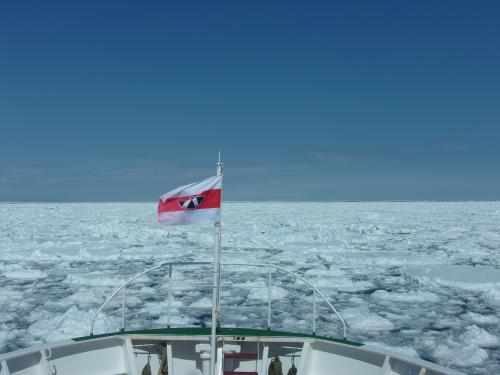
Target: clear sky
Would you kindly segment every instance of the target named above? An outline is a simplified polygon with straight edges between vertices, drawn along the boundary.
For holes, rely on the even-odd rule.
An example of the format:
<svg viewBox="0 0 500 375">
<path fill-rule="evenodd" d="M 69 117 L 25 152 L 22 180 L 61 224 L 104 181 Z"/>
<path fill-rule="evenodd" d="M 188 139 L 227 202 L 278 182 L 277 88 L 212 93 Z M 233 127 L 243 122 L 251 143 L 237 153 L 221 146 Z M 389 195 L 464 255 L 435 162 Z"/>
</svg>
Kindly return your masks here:
<svg viewBox="0 0 500 375">
<path fill-rule="evenodd" d="M 0 7 L 0 201 L 155 201 L 163 191 L 214 174 L 217 150 L 222 148 L 225 165 L 224 200 L 464 200 L 500 199 L 500 1 L 490 1 L 237 1 L 34 1 L 3 1 Z"/>
</svg>

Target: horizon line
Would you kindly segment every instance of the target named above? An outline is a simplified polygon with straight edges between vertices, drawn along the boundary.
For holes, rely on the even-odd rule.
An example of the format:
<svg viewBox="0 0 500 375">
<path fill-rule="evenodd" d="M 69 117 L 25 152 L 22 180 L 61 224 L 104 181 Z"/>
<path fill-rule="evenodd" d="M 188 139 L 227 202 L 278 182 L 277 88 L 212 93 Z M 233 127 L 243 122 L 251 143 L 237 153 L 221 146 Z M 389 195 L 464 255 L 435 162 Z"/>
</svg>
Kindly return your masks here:
<svg viewBox="0 0 500 375">
<path fill-rule="evenodd" d="M 423 199 L 407 200 L 403 199 L 399 200 L 397 199 L 393 200 L 384 199 L 380 200 L 226 200 L 221 203 L 412 203 L 459 203 L 476 202 L 474 203 L 489 202 L 500 202 L 500 199 L 457 199 L 453 200 L 427 199 Z M 99 203 L 157 203 L 157 201 L 137 200 L 96 201 L 91 200 L 85 201 L 7 201 L 0 201 L 0 204 L 60 204 Z"/>
</svg>

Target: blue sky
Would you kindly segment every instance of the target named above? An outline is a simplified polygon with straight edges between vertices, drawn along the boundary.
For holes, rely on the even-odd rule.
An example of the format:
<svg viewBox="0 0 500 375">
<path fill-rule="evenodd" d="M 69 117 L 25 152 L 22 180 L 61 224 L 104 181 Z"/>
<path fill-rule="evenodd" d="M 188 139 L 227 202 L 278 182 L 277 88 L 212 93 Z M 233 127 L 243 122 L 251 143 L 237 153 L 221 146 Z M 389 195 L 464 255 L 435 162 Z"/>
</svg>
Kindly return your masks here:
<svg viewBox="0 0 500 375">
<path fill-rule="evenodd" d="M 159 195 L 177 185 L 214 174 L 217 150 L 222 148 L 225 165 L 224 198 L 228 200 L 462 200 L 500 199 L 500 3 L 496 1 L 388 1 L 310 2 L 238 1 L 216 2 L 114 1 L 16 1 L 0 4 L 0 201 L 155 201 Z"/>
</svg>

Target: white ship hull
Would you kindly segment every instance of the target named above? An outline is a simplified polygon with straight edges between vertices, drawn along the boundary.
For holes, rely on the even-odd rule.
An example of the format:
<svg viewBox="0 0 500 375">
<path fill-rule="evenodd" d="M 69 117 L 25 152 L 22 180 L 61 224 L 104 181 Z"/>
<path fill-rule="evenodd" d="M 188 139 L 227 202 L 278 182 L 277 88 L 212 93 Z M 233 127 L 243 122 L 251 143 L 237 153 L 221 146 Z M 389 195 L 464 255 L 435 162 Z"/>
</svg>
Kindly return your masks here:
<svg viewBox="0 0 500 375">
<path fill-rule="evenodd" d="M 161 364 L 156 354 L 162 351 L 165 355 L 164 369 L 171 375 L 181 375 L 210 374 L 210 333 L 208 328 L 180 328 L 174 329 L 128 332 L 118 333 L 114 335 L 93 336 L 35 347 L 0 355 L 0 375 L 66 375 L 83 375 L 140 374 L 149 361 L 152 374 L 157 374 Z M 216 366 L 218 375 L 266 375 L 273 356 L 277 355 L 282 363 L 283 374 L 287 374 L 294 361 L 298 375 L 334 374 L 343 375 L 456 375 L 460 373 L 423 360 L 405 358 L 400 355 L 372 349 L 359 344 L 343 340 L 334 340 L 329 338 L 263 330 L 238 329 L 221 329 L 218 333 Z"/>
</svg>

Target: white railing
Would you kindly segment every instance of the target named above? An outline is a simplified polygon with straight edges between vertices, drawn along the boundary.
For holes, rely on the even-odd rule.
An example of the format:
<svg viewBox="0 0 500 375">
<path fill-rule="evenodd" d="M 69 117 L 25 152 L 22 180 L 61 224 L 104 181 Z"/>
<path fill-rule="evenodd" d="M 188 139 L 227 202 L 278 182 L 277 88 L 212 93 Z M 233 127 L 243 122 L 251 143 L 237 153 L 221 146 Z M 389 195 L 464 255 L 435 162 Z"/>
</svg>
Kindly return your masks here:
<svg viewBox="0 0 500 375">
<path fill-rule="evenodd" d="M 293 324 L 289 324 L 295 333 L 301 328 L 307 332 L 318 333 L 324 336 L 333 336 L 332 326 L 340 329 L 345 340 L 347 332 L 346 323 L 335 308 L 322 293 L 304 278 L 280 266 L 270 264 L 248 263 L 222 263 L 220 278 L 220 292 L 218 297 L 220 309 L 218 321 L 221 326 L 234 326 L 238 324 L 245 324 L 245 328 L 250 328 L 247 321 L 259 321 L 267 325 L 267 329 L 275 328 L 286 330 L 290 317 L 294 319 Z M 148 269 L 134 276 L 117 288 L 97 310 L 91 322 L 91 335 L 93 335 L 96 321 L 107 316 L 114 316 L 118 313 L 121 324 L 121 330 L 125 330 L 128 320 L 143 313 L 153 313 L 166 318 L 162 322 L 163 326 L 170 327 L 173 314 L 172 310 L 189 310 L 188 314 L 198 310 L 206 310 L 207 313 L 201 316 L 199 324 L 203 325 L 210 320 L 211 302 L 206 306 L 174 304 L 175 293 L 180 293 L 182 298 L 194 294 L 195 301 L 200 301 L 204 297 L 211 298 L 204 300 L 210 302 L 214 287 L 210 279 L 211 271 L 194 275 L 200 282 L 188 283 L 184 279 L 177 279 L 173 276 L 175 272 L 183 276 L 187 273 L 197 271 L 188 269 L 194 265 L 201 269 L 212 266 L 212 262 L 164 262 Z M 142 280 L 142 286 L 145 282 L 159 287 L 159 293 L 155 303 L 166 305 L 160 307 L 158 312 L 153 309 L 143 310 L 137 306 L 127 306 L 127 296 L 144 295 L 143 289 L 133 291 L 133 287 L 141 284 L 140 279 L 149 276 L 161 268 L 165 268 L 167 272 L 156 277 L 161 280 Z M 273 298 L 273 292 L 284 294 Z M 178 269 L 184 269 L 184 273 L 178 273 Z M 111 309 L 111 312 L 105 313 L 105 309 Z M 132 328 L 145 328 L 137 325 Z M 248 315 L 237 312 L 246 311 Z M 184 326 L 181 322 L 175 326 Z M 239 272 L 234 269 L 243 268 Z M 120 296 L 122 301 L 116 301 Z"/>
</svg>

